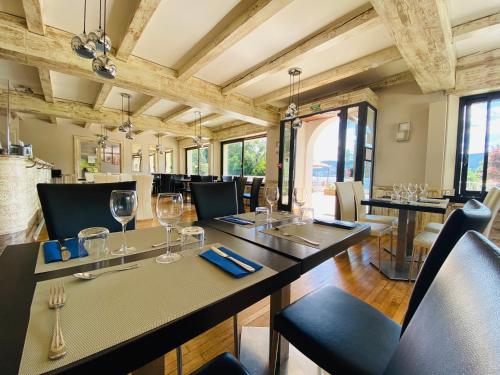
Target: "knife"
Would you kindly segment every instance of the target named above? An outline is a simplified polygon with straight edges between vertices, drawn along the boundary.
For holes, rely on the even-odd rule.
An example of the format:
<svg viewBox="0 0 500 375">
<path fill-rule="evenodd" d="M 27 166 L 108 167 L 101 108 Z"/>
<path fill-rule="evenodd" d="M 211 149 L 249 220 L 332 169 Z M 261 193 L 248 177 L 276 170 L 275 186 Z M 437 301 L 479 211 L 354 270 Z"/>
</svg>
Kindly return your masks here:
<svg viewBox="0 0 500 375">
<path fill-rule="evenodd" d="M 236 264 L 242 268 L 249 272 L 255 272 L 255 269 L 252 267 L 230 256 L 218 248 L 214 246 L 211 246 L 211 250 L 212 250 L 220 256 L 229 260 Z"/>
</svg>

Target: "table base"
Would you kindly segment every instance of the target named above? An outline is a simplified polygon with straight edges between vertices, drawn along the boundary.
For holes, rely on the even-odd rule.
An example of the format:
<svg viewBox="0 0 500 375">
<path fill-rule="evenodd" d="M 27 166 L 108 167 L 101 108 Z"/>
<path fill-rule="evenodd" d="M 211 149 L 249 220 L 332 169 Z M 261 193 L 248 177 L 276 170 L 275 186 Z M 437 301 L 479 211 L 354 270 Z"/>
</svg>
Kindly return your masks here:
<svg viewBox="0 0 500 375">
<path fill-rule="evenodd" d="M 396 263 L 393 259 L 392 263 L 390 260 L 381 260 L 381 267 L 379 267 L 378 260 L 370 260 L 370 264 L 381 271 L 387 277 L 392 280 L 403 281 L 408 281 L 409 278 L 410 262 L 406 261 L 402 263 Z M 412 276 L 412 281 L 416 280 L 417 272 L 414 272 Z"/>
</svg>

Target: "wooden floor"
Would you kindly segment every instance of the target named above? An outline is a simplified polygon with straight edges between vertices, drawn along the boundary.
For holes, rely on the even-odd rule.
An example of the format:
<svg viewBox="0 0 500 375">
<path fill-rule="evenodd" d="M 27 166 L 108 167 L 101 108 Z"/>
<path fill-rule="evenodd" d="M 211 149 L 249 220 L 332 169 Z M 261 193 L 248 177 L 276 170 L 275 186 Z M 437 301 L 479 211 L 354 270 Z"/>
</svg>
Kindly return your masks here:
<svg viewBox="0 0 500 375">
<path fill-rule="evenodd" d="M 400 324 L 407 308 L 410 289 L 408 282 L 397 282 L 389 280 L 379 273 L 374 267 L 369 264 L 369 259 L 377 254 L 377 242 L 375 238 L 370 239 L 327 261 L 304 275 L 298 280 L 292 284 L 291 293 L 292 301 L 326 284 L 332 284 L 365 301 L 385 314 Z M 183 345 L 183 357 L 184 373 L 188 374 L 219 354 L 226 351 L 233 351 L 233 340 L 232 321 L 228 320 L 222 323 Z M 248 326 L 269 326 L 269 297 L 239 313 L 239 323 Z M 175 352 L 170 352 L 165 358 L 166 374 L 176 374 L 176 365 Z M 196 220 L 196 215 L 193 207 L 188 203 L 182 221 L 187 222 Z M 137 227 L 142 228 L 160 225 L 156 220 L 138 221 Z M 46 231 L 42 230 L 39 240 L 47 239 Z"/>
</svg>

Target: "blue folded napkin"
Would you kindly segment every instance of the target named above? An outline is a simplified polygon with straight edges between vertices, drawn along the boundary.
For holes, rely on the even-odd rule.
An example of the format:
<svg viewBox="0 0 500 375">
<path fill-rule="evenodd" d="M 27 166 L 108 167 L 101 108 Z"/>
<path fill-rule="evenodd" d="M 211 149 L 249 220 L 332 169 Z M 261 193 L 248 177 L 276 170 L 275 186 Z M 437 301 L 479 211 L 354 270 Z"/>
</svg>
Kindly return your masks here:
<svg viewBox="0 0 500 375">
<path fill-rule="evenodd" d="M 254 221 L 241 219 L 234 216 L 227 216 L 220 218 L 220 220 L 228 222 L 235 224 L 244 225 L 254 224 Z"/>
<path fill-rule="evenodd" d="M 61 254 L 61 246 L 58 240 L 53 240 L 51 241 L 47 241 L 43 243 L 43 247 L 44 257 L 45 263 L 49 263 L 63 260 L 62 259 Z M 83 248 L 81 254 L 80 254 L 78 246 L 78 242 L 77 238 L 68 238 L 64 240 L 64 246 L 70 251 L 71 255 L 70 259 L 88 256 L 88 252 Z"/>
<path fill-rule="evenodd" d="M 236 278 L 240 278 L 255 272 L 250 272 L 242 268 L 230 260 L 222 257 L 212 250 L 210 249 L 200 254 L 200 256 L 222 269 Z M 228 255 L 254 268 L 256 272 L 262 268 L 262 265 L 253 262 L 239 255 L 224 247 L 220 246 L 219 249 Z"/>
</svg>

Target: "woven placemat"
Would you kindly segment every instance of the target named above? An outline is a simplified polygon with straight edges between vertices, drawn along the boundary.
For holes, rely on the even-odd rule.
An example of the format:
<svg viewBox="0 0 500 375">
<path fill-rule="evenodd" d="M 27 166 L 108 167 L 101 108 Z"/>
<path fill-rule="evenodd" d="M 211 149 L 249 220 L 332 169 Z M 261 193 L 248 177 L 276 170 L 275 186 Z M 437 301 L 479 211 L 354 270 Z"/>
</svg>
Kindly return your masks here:
<svg viewBox="0 0 500 375">
<path fill-rule="evenodd" d="M 295 216 L 291 213 L 286 211 L 274 211 L 272 214 L 272 218 L 274 222 L 276 222 L 291 219 Z M 221 218 L 216 218 L 218 220 L 232 224 L 241 226 L 245 228 L 254 228 L 266 224 L 266 222 L 264 221 L 255 222 L 250 224 L 242 225 L 244 224 L 231 223 L 226 221 Z M 231 216 L 244 220 L 255 221 L 255 212 L 248 212 Z"/>
<path fill-rule="evenodd" d="M 122 243 L 122 235 L 120 231 L 109 235 L 107 242 L 107 253 L 104 255 L 90 254 L 86 257 L 71 259 L 65 262 L 60 261 L 45 264 L 43 252 L 43 241 L 40 245 L 35 270 L 35 274 L 73 267 L 94 262 L 121 257 L 123 255 L 114 255 L 110 252 L 121 247 Z M 126 231 L 127 241 L 127 245 L 136 249 L 130 252 L 126 255 L 129 255 L 158 249 L 162 247 L 152 247 L 152 245 L 161 243 L 166 240 L 166 230 L 162 227 L 149 228 Z M 172 244 L 177 246 L 180 242 L 180 237 L 177 230 L 172 230 L 171 235 Z M 197 240 L 193 238 L 186 243 L 191 243 Z"/>
<path fill-rule="evenodd" d="M 154 258 L 139 261 L 140 268 L 127 271 L 108 274 L 91 281 L 84 281 L 76 279 L 71 276 L 37 283 L 31 308 L 30 318 L 20 368 L 20 374 L 37 374 L 47 372 L 81 359 L 135 337 L 213 303 L 271 276 L 277 272 L 264 266 L 261 270 L 240 279 L 234 278 L 219 268 L 197 255 L 212 245 L 207 245 L 200 249 L 192 249 L 181 252 L 182 257 L 180 261 L 169 264 L 157 264 Z M 50 285 L 55 285 L 63 283 L 67 294 L 66 304 L 61 310 L 61 324 L 68 351 L 65 357 L 54 361 L 48 360 L 48 352 L 56 313 L 47 306 Z M 238 249 L 230 249 L 238 253 Z"/>
<path fill-rule="evenodd" d="M 315 248 L 324 249 L 352 235 L 357 229 L 350 230 L 332 227 L 326 225 L 316 224 L 306 224 L 302 225 L 290 224 L 278 226 L 279 230 L 273 228 L 264 230 L 260 232 L 274 236 Z M 285 236 L 283 232 L 285 233 L 298 235 L 308 239 L 319 243 L 319 246 L 312 245 L 296 237 L 290 236 Z"/>
</svg>

